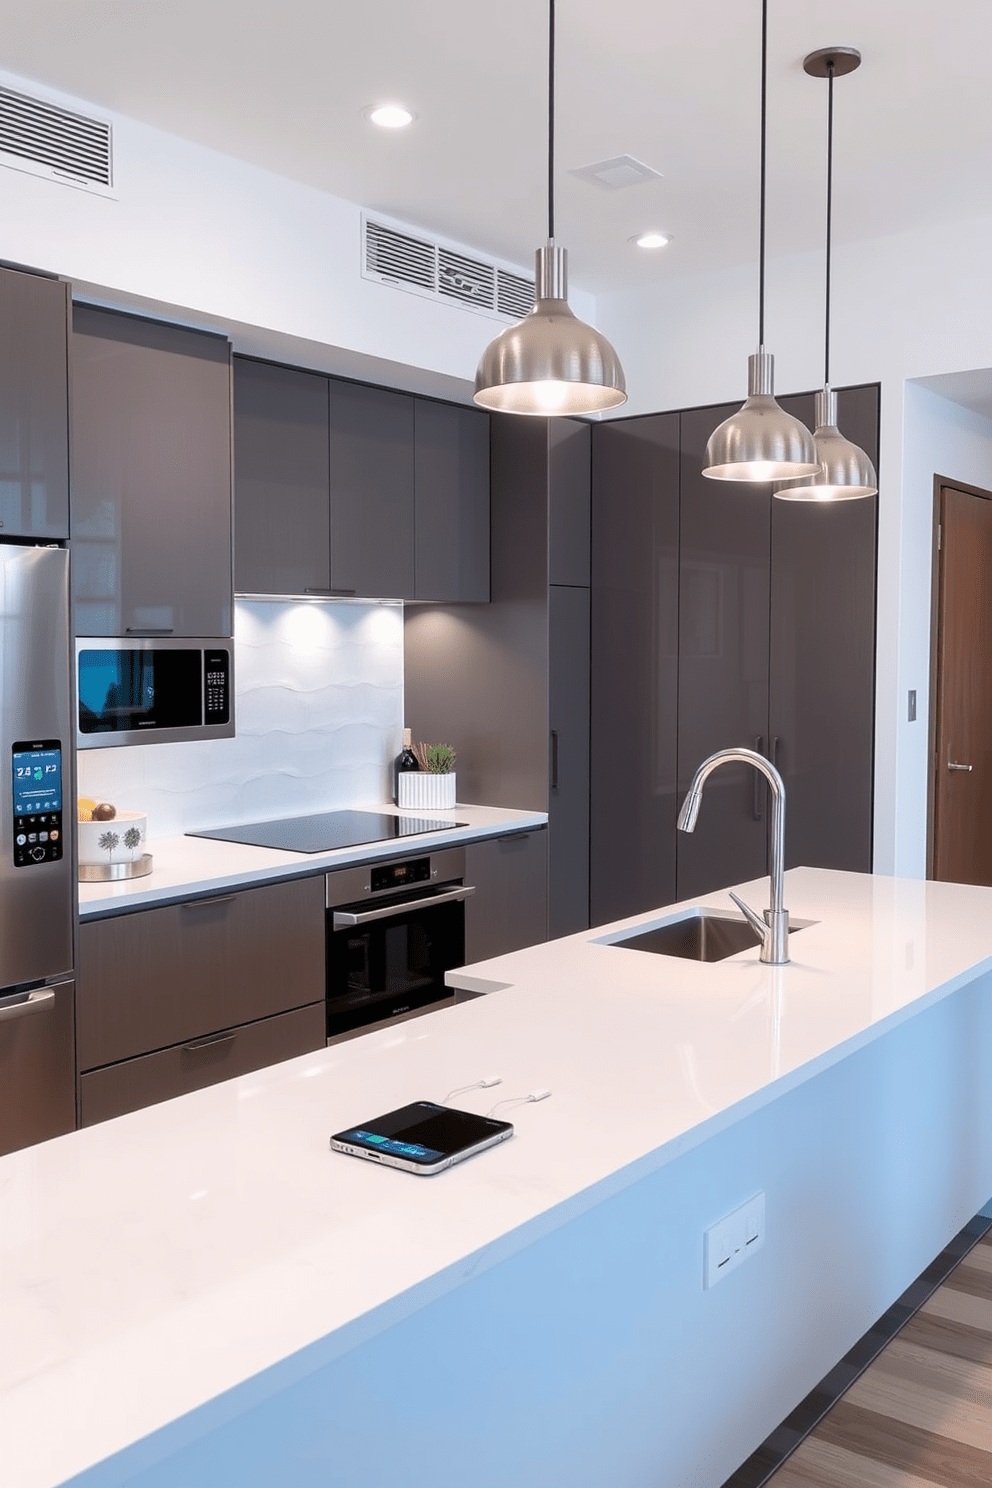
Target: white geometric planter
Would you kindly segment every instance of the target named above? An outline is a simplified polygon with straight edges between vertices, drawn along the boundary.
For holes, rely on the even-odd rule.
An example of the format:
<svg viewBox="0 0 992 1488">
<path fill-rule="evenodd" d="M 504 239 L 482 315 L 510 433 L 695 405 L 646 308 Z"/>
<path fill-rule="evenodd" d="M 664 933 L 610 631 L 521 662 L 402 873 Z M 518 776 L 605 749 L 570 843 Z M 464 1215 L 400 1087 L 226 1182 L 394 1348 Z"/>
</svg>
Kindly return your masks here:
<svg viewBox="0 0 992 1488">
<path fill-rule="evenodd" d="M 398 807 L 403 808 L 425 808 L 435 810 L 454 809 L 456 802 L 456 772 L 438 774 L 416 771 L 398 773 L 397 780 Z"/>
</svg>

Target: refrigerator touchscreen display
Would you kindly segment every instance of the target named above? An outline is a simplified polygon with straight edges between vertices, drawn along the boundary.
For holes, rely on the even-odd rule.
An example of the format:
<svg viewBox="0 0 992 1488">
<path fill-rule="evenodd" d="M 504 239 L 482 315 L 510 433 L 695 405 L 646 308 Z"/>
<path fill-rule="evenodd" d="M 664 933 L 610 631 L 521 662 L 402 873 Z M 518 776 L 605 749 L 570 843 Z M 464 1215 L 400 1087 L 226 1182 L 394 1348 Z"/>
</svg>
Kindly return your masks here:
<svg viewBox="0 0 992 1488">
<path fill-rule="evenodd" d="M 60 859 L 62 855 L 62 754 L 60 740 L 14 742 L 12 753 L 14 863 L 19 867 Z"/>
</svg>

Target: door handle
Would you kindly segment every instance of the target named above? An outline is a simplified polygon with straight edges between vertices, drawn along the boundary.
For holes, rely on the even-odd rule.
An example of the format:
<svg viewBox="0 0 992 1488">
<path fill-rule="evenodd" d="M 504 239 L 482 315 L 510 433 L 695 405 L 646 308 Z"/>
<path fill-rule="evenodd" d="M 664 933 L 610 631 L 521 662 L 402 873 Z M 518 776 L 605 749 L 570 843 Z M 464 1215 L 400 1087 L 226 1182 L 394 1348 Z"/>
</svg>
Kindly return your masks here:
<svg viewBox="0 0 992 1488">
<path fill-rule="evenodd" d="M 32 992 L 19 1000 L 8 1003 L 0 1003 L 0 1021 L 9 1020 L 53 1009 L 55 1001 L 55 994 L 53 990 L 41 990 Z"/>
<path fill-rule="evenodd" d="M 354 588 L 326 588 L 310 586 L 306 586 L 304 590 L 305 594 L 316 597 L 355 597 L 357 592 Z"/>
<path fill-rule="evenodd" d="M 475 886 L 465 886 L 419 899 L 405 901 L 389 907 L 357 913 L 337 910 L 333 911 L 332 926 L 335 931 L 361 925 L 382 919 L 395 918 L 416 911 L 429 908 L 446 903 L 465 899 L 475 894 Z"/>
<path fill-rule="evenodd" d="M 772 747 L 771 762 L 776 769 L 779 769 L 779 756 L 781 741 L 780 736 L 773 736 Z"/>
<path fill-rule="evenodd" d="M 763 816 L 763 809 L 760 791 L 762 780 L 757 770 L 752 770 L 753 784 L 752 816 L 755 821 L 760 821 Z M 763 753 L 763 736 L 757 735 L 754 739 L 754 748 L 757 753 Z"/>
<path fill-rule="evenodd" d="M 555 728 L 550 731 L 551 737 L 551 789 L 558 789 L 559 769 L 559 734 Z"/>
<path fill-rule="evenodd" d="M 973 768 L 973 764 L 969 764 L 954 762 L 949 760 L 947 765 L 948 771 L 972 772 Z"/>
<path fill-rule="evenodd" d="M 169 636 L 174 634 L 174 627 L 135 627 L 127 626 L 125 633 L 128 635 L 134 635 L 140 637 Z"/>
</svg>

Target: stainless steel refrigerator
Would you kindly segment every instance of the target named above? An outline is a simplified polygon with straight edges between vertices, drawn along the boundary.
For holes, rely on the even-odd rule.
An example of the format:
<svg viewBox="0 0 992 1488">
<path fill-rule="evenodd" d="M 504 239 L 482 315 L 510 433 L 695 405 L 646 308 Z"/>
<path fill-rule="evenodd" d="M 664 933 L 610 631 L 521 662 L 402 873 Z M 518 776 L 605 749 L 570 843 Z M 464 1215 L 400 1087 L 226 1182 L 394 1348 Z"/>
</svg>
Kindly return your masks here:
<svg viewBox="0 0 992 1488">
<path fill-rule="evenodd" d="M 73 830 L 75 820 L 72 759 L 68 553 L 65 548 L 0 542 L 0 1155 L 75 1128 L 74 1011 L 73 953 L 75 908 Z"/>
</svg>

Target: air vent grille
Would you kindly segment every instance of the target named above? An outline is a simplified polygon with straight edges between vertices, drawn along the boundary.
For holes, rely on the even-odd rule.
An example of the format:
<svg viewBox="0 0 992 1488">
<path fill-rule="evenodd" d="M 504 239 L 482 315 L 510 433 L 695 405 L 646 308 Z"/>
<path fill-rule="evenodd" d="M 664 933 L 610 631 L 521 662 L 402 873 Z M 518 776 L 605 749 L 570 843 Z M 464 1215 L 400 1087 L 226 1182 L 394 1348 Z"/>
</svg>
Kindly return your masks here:
<svg viewBox="0 0 992 1488">
<path fill-rule="evenodd" d="M 474 311 L 503 319 L 517 320 L 533 309 L 535 289 L 534 280 L 457 247 L 417 235 L 405 227 L 364 216 L 363 277 L 447 302 L 456 302 Z"/>
<path fill-rule="evenodd" d="M 112 185 L 111 129 L 109 124 L 67 110 L 0 86 L 0 150 L 25 161 L 46 167 L 54 174 L 107 187 Z"/>
<path fill-rule="evenodd" d="M 515 320 L 521 318 L 534 308 L 535 298 L 535 282 L 522 276 L 498 268 L 497 273 L 497 307 L 500 313 Z"/>
<path fill-rule="evenodd" d="M 383 278 L 433 290 L 436 278 L 436 252 L 433 244 L 396 231 L 377 222 L 366 221 L 366 270 Z"/>
</svg>

